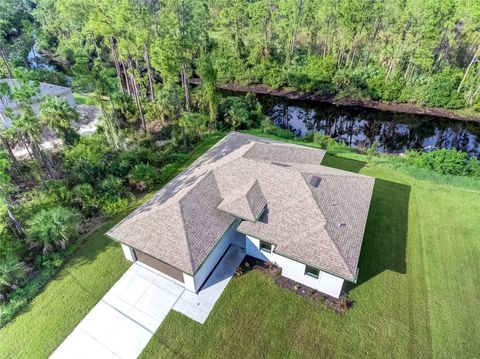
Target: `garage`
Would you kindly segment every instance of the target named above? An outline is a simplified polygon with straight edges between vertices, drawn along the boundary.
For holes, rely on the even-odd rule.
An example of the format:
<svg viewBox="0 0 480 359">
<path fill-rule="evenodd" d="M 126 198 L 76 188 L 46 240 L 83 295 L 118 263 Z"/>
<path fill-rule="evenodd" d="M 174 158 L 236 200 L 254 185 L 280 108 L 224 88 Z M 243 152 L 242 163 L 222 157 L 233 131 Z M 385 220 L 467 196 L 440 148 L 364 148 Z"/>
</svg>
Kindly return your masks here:
<svg viewBox="0 0 480 359">
<path fill-rule="evenodd" d="M 135 249 L 134 251 L 136 259 L 141 262 L 167 275 L 168 276 L 173 278 L 183 283 L 184 281 L 183 276 L 183 272 L 166 263 L 163 262 L 141 251 Z"/>
</svg>

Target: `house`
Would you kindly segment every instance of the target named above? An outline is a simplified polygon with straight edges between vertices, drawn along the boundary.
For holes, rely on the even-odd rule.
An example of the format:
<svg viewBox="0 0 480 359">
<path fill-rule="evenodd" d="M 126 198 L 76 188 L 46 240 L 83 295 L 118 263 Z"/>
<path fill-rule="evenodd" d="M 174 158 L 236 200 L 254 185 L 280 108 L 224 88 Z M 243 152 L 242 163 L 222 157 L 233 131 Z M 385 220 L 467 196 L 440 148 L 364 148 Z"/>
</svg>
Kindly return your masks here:
<svg viewBox="0 0 480 359">
<path fill-rule="evenodd" d="M 165 186 L 148 201 L 111 229 L 106 235 L 120 242 L 127 259 L 144 263 L 193 292 L 198 292 L 229 246 L 234 245 L 244 248 L 247 255 L 277 263 L 282 269 L 282 275 L 335 297 L 341 294 L 344 281 L 355 282 L 357 278 L 357 267 L 374 184 L 373 178 L 320 165 L 324 156 L 324 151 L 296 145 L 286 144 L 234 132 L 226 137 Z"/>
<path fill-rule="evenodd" d="M 76 105 L 71 88 L 44 83 L 39 83 L 39 91 L 33 104 L 32 108 L 35 113 L 38 113 L 39 109 L 38 103 L 46 96 L 55 96 L 64 98 L 70 106 L 74 107 Z M 4 127 L 11 127 L 11 119 L 5 115 L 5 110 L 8 108 L 14 111 L 18 108 L 18 103 L 7 96 L 0 96 L 0 120 Z M 0 84 L 6 83 L 12 88 L 17 87 L 17 81 L 13 79 L 0 79 Z"/>
</svg>

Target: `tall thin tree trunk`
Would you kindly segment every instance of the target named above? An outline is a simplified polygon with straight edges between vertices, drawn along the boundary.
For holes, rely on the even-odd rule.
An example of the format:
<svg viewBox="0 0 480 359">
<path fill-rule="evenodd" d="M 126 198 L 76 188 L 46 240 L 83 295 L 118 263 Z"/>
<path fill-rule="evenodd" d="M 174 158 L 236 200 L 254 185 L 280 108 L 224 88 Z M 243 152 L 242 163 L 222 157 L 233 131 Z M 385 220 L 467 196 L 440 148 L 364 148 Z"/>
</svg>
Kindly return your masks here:
<svg viewBox="0 0 480 359">
<path fill-rule="evenodd" d="M 149 52 L 147 47 L 145 43 L 144 44 L 144 56 L 147 69 L 149 84 L 150 100 L 155 101 L 154 81 L 152 68 L 151 68 Z"/>
<path fill-rule="evenodd" d="M 476 51 L 471 60 L 466 70 L 461 82 L 458 87 L 457 90 L 458 94 L 459 93 L 464 83 L 467 78 L 469 72 L 473 65 L 476 61 L 480 52 L 480 46 L 479 46 Z"/>
<path fill-rule="evenodd" d="M 32 146 L 32 149 L 34 153 L 39 161 L 39 163 L 43 164 L 43 166 L 45 169 L 50 179 L 54 179 L 55 177 L 54 173 L 51 166 L 50 162 L 48 158 L 38 144 L 35 139 L 31 138 L 30 137 L 30 142 Z"/>
<path fill-rule="evenodd" d="M 184 59 L 182 62 L 182 69 L 181 73 L 182 83 L 184 89 L 185 95 L 185 108 L 187 112 L 190 112 L 191 108 L 190 97 L 189 80 L 188 75 L 188 65 L 187 63 Z"/>
<path fill-rule="evenodd" d="M 143 130 L 146 135 L 147 132 L 146 123 L 140 97 L 140 89 L 137 82 L 135 78 L 135 74 L 134 72 L 135 70 L 132 65 L 131 59 L 129 57 L 128 63 L 131 70 L 130 77 L 132 84 L 133 89 L 133 93 L 137 108 L 138 109 L 142 125 Z"/>
<path fill-rule="evenodd" d="M 7 56 L 2 47 L 0 47 L 0 58 L 1 56 L 5 65 L 10 79 L 12 79 L 14 78 L 12 70 L 9 64 L 9 62 Z"/>
<path fill-rule="evenodd" d="M 109 39 L 111 46 L 112 57 L 113 59 L 116 70 L 117 75 L 120 87 L 120 88 L 124 93 L 125 89 L 125 85 L 123 79 L 123 78 L 120 67 L 119 60 L 116 48 L 116 43 L 115 39 L 111 36 L 110 35 Z"/>
<path fill-rule="evenodd" d="M 128 69 L 123 60 L 122 62 L 121 60 L 120 65 L 123 71 L 123 75 L 125 79 L 126 86 L 126 90 L 128 95 L 131 96 L 133 95 L 133 90 L 132 85 L 129 78 Z"/>
<path fill-rule="evenodd" d="M 16 217 L 12 210 L 12 208 L 8 200 L 4 196 L 3 200 L 9 217 L 11 221 L 14 225 L 15 229 L 19 236 L 19 237 L 23 237 L 25 232 L 24 231 L 22 224 L 20 222 Z"/>
<path fill-rule="evenodd" d="M 369 45 L 364 65 L 367 66 L 369 62 L 371 53 L 375 42 L 379 32 L 381 25 L 380 19 L 379 21 L 377 21 L 372 39 Z"/>
</svg>

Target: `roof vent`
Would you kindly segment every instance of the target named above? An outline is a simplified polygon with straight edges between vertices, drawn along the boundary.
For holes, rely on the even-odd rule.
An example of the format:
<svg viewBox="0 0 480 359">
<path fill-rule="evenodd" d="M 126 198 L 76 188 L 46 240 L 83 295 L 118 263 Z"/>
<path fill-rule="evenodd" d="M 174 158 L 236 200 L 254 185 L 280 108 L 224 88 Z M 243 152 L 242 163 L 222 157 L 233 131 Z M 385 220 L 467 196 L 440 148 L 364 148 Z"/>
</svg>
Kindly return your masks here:
<svg viewBox="0 0 480 359">
<path fill-rule="evenodd" d="M 321 180 L 320 177 L 316 176 L 312 176 L 309 181 L 310 185 L 314 187 L 318 187 L 319 185 Z"/>
<path fill-rule="evenodd" d="M 272 161 L 271 164 L 282 167 L 290 167 L 292 166 L 283 163 Z"/>
<path fill-rule="evenodd" d="M 339 223 L 337 226 L 340 228 L 342 228 L 346 227 L 346 223 Z"/>
</svg>

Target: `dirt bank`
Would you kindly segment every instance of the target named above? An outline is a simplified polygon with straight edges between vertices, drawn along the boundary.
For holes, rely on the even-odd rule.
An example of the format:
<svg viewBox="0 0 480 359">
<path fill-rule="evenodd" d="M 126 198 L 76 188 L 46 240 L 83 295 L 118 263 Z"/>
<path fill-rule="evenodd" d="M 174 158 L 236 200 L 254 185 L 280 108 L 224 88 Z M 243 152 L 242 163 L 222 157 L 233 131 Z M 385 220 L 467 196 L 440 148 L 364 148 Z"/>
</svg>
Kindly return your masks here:
<svg viewBox="0 0 480 359">
<path fill-rule="evenodd" d="M 224 84 L 217 86 L 223 90 L 246 93 L 250 92 L 258 94 L 267 95 L 293 100 L 310 101 L 320 103 L 325 103 L 342 106 L 369 108 L 378 110 L 419 115 L 427 115 L 447 118 L 456 120 L 480 122 L 480 115 L 463 115 L 454 111 L 438 108 L 429 108 L 407 103 L 387 103 L 376 101 L 345 98 L 338 98 L 335 96 L 320 96 L 313 93 L 299 91 L 288 88 L 273 89 L 267 85 L 262 84 L 250 85 Z M 191 84 L 197 85 L 202 83 L 200 79 L 195 78 L 190 80 Z"/>
</svg>

